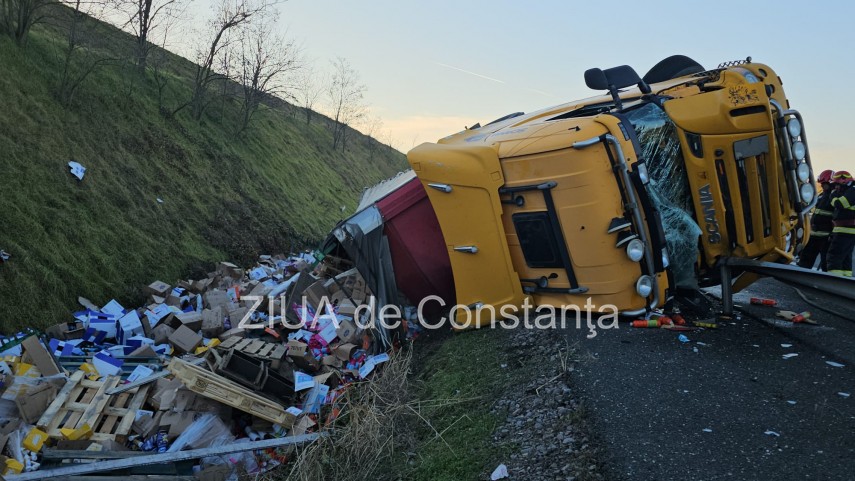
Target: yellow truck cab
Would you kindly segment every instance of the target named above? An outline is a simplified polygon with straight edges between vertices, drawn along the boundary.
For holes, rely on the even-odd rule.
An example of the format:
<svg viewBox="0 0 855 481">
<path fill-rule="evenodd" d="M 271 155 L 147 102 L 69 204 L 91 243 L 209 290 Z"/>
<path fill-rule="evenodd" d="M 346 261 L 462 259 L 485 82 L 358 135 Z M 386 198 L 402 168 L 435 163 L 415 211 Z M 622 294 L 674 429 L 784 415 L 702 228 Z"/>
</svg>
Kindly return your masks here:
<svg viewBox="0 0 855 481">
<path fill-rule="evenodd" d="M 801 115 L 790 108 L 779 77 L 770 67 L 748 60 L 724 63 L 709 71 L 687 57 L 677 55 L 659 62 L 642 78 L 629 66 L 585 72 L 586 85 L 609 93 L 525 114 L 516 113 L 415 148 L 408 153 L 408 161 L 424 186 L 438 218 L 451 261 L 458 303 L 478 309 L 521 305 L 528 296 L 534 305 L 615 307 L 624 315 L 637 316 L 666 303 L 678 288 L 692 289 L 720 283 L 718 263 L 728 256 L 775 262 L 791 260 L 796 246 L 808 238 L 806 215 L 815 203 L 815 184 Z M 751 274 L 744 274 L 737 284 L 751 283 Z"/>
</svg>

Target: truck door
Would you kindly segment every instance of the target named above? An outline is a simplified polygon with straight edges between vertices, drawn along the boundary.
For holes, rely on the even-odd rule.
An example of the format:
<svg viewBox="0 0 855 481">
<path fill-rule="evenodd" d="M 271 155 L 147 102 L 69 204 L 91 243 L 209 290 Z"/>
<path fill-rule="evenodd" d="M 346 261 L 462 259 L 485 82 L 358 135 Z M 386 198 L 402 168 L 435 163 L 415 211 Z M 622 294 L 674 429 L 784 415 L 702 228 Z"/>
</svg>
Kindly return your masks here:
<svg viewBox="0 0 855 481">
<path fill-rule="evenodd" d="M 424 186 L 440 224 L 452 267 L 458 304 L 479 308 L 483 314 L 472 316 L 474 327 L 488 323 L 493 319 L 484 308 L 492 308 L 497 314 L 504 305 L 520 306 L 525 299 L 517 272 L 513 268 L 502 220 L 502 206 L 498 190 L 505 182 L 497 153 L 493 148 L 467 146 L 463 150 L 460 146 L 424 143 L 408 153 L 408 161 Z M 458 324 L 466 320 L 458 318 Z"/>
</svg>

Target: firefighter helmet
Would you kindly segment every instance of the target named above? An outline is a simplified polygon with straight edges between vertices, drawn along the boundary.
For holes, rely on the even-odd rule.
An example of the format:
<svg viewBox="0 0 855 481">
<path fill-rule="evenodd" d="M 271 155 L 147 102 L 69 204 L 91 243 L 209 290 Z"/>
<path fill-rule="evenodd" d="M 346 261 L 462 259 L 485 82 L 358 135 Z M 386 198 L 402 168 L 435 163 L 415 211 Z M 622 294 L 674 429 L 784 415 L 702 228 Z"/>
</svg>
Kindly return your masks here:
<svg viewBox="0 0 855 481">
<path fill-rule="evenodd" d="M 831 182 L 838 184 L 846 184 L 852 181 L 852 175 L 847 171 L 838 171 L 833 174 L 831 178 Z"/>
<path fill-rule="evenodd" d="M 818 177 L 816 178 L 817 182 L 821 184 L 824 183 L 830 183 L 833 175 L 834 175 L 834 171 L 830 170 L 824 170 L 824 171 L 820 173 Z"/>
</svg>

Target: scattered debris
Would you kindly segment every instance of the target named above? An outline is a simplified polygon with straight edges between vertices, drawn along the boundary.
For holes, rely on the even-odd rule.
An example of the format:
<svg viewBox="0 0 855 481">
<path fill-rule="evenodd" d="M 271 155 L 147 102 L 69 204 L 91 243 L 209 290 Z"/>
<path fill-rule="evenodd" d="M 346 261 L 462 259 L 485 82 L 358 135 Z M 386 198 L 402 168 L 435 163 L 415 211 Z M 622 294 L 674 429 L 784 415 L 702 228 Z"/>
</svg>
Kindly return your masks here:
<svg viewBox="0 0 855 481">
<path fill-rule="evenodd" d="M 798 353 L 788 353 L 786 354 L 782 355 L 783 359 L 787 359 L 798 356 Z"/>
<path fill-rule="evenodd" d="M 718 323 L 713 322 L 693 321 L 693 323 L 696 327 L 712 329 L 716 329 L 719 327 Z"/>
<path fill-rule="evenodd" d="M 710 433 L 714 431 L 710 428 L 705 428 L 701 431 L 708 433 Z"/>
<path fill-rule="evenodd" d="M 661 326 L 660 320 L 636 320 L 631 322 L 631 326 L 634 328 L 657 328 Z"/>
<path fill-rule="evenodd" d="M 792 400 L 788 400 L 787 403 L 791 405 L 796 405 L 797 403 L 796 401 Z"/>
<path fill-rule="evenodd" d="M 795 324 L 796 323 L 805 323 L 815 325 L 817 325 L 817 323 L 811 319 L 811 313 L 807 311 L 801 313 L 797 313 L 793 311 L 787 311 L 783 310 L 777 312 L 776 316 L 786 320 L 788 320 Z"/>
<path fill-rule="evenodd" d="M 681 333 L 678 337 L 678 340 L 682 343 L 686 343 L 690 342 L 690 339 L 686 336 L 682 334 Z"/>
<path fill-rule="evenodd" d="M 844 392 L 838 392 L 837 394 L 844 398 L 846 398 L 850 397 L 850 393 Z"/>
<path fill-rule="evenodd" d="M 771 306 L 773 307 L 777 305 L 777 301 L 773 299 L 770 299 L 753 297 L 751 298 L 750 299 L 750 304 L 755 305 Z"/>
<path fill-rule="evenodd" d="M 80 181 L 82 181 L 86 170 L 86 168 L 79 163 L 75 161 L 69 161 L 67 164 L 70 170 L 70 173 Z"/>
<path fill-rule="evenodd" d="M 780 434 L 774 431 L 768 430 L 764 432 L 764 434 L 776 437 L 780 437 Z"/>
<path fill-rule="evenodd" d="M 788 348 L 792 347 L 792 344 L 781 344 L 781 347 L 784 348 Z"/>
<path fill-rule="evenodd" d="M 0 250 L 0 263 L 4 263 L 10 259 L 11 255 L 5 251 L 4 250 Z"/>
<path fill-rule="evenodd" d="M 495 481 L 501 479 L 508 478 L 509 474 L 507 466 L 504 464 L 500 464 L 491 474 L 490 481 Z"/>
<path fill-rule="evenodd" d="M 844 367 L 846 365 L 832 361 L 826 361 L 826 364 L 833 367 L 840 368 Z"/>
<path fill-rule="evenodd" d="M 181 281 L 171 285 L 158 280 L 145 288 L 148 305 L 128 309 L 113 299 L 101 307 L 84 298 L 78 298 L 83 310 L 74 313 L 70 321 L 50 326 L 43 335 L 31 330 L 0 339 L 0 456 L 0 474 L 21 479 L 99 472 L 134 466 L 136 474 L 150 474 L 143 465 L 195 458 L 201 473 L 217 468 L 224 479 L 236 468 L 255 475 L 295 459 L 294 445 L 312 440 L 332 426 L 346 408 L 345 394 L 355 383 L 366 382 L 391 358 L 372 330 L 361 329 L 355 312 L 373 293 L 359 273 L 344 260 L 329 256 L 318 263 L 319 255 L 262 256 L 255 267 L 247 270 L 223 261 L 206 279 Z M 385 332 L 396 344 L 418 332 L 418 326 L 404 324 L 400 330 Z M 236 453 L 227 465 L 208 454 Z M 169 476 L 192 475 L 173 465 Z M 172 452 L 180 457 L 156 459 Z"/>
<path fill-rule="evenodd" d="M 158 197 L 157 199 L 156 197 L 156 201 L 161 204 L 165 203 L 163 199 Z"/>
</svg>

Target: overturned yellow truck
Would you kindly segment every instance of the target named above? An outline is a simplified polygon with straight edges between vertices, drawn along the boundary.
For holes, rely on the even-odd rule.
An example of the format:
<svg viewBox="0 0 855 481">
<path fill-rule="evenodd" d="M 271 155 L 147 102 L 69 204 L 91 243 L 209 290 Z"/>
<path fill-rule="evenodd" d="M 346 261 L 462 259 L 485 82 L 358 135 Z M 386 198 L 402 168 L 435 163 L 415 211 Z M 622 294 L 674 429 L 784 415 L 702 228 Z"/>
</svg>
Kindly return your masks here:
<svg viewBox="0 0 855 481">
<path fill-rule="evenodd" d="M 425 189 L 438 219 L 451 262 L 458 303 L 475 309 L 520 306 L 529 295 L 533 305 L 573 305 L 614 306 L 623 314 L 634 317 L 667 303 L 679 289 L 692 289 L 721 283 L 718 265 L 724 258 L 745 258 L 773 262 L 788 262 L 809 236 L 807 216 L 815 202 L 815 182 L 802 119 L 786 98 L 780 77 L 770 67 L 748 59 L 724 63 L 709 71 L 688 57 L 677 55 L 662 60 L 641 78 L 630 66 L 585 71 L 586 86 L 606 94 L 525 114 L 514 113 L 482 126 L 475 126 L 432 143 L 421 144 L 408 153 L 409 162 Z M 743 274 L 736 285 L 751 283 L 753 274 Z"/>
</svg>

